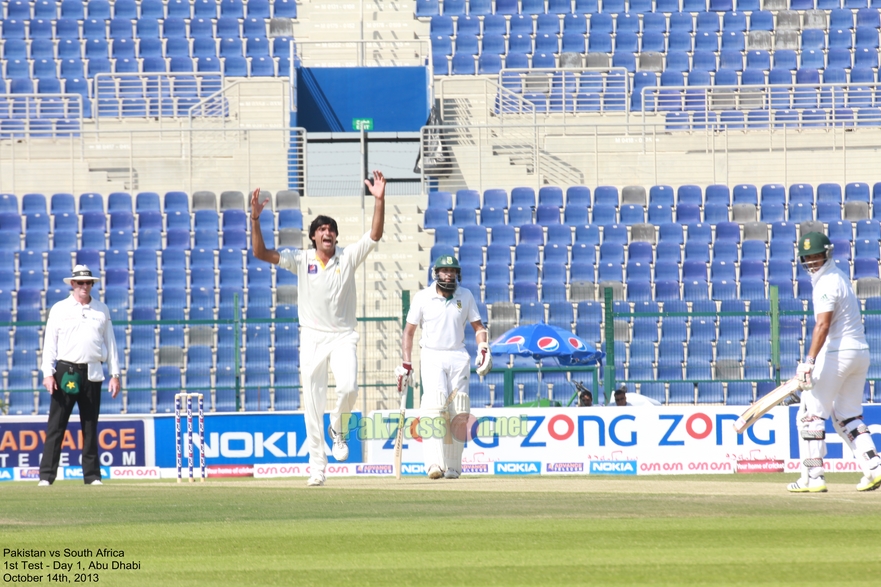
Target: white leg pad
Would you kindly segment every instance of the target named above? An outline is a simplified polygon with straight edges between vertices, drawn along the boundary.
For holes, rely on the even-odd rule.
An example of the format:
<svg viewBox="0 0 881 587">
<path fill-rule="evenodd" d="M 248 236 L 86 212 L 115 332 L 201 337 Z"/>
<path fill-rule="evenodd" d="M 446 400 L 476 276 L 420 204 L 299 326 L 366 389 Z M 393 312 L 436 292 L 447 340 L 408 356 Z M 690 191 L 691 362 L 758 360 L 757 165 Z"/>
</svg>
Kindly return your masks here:
<svg viewBox="0 0 881 587">
<path fill-rule="evenodd" d="M 435 351 L 423 349 L 421 360 L 421 375 L 423 386 L 423 394 L 420 407 L 420 418 L 431 418 L 433 421 L 431 425 L 432 433 L 430 438 L 423 437 L 423 450 L 426 472 L 433 464 L 445 470 L 446 455 L 452 459 L 454 455 L 448 454 L 444 447 L 446 427 L 444 424 L 445 416 L 451 421 L 458 401 L 455 397 L 447 406 L 447 400 L 452 390 L 457 390 L 457 396 L 464 396 L 467 402 L 470 358 L 466 351 Z M 458 454 L 457 462 L 461 460 L 461 449 Z"/>
<path fill-rule="evenodd" d="M 441 410 L 437 409 L 420 409 L 420 419 L 418 431 L 422 437 L 423 458 L 426 473 L 432 465 L 436 465 L 443 470 L 444 456 L 443 444 L 444 440 L 440 423 L 443 419 L 443 414 Z"/>
<path fill-rule="evenodd" d="M 842 420 L 835 418 L 834 423 L 836 430 L 853 452 L 863 472 L 867 473 L 881 463 L 881 458 L 877 453 L 870 433 L 861 416 Z"/>
<path fill-rule="evenodd" d="M 837 414 L 833 414 L 833 425 L 837 434 L 841 437 L 843 441 L 851 450 L 856 455 L 856 451 L 854 443 L 854 438 L 850 430 L 847 429 L 847 425 L 843 424 L 842 421 Z"/>
<path fill-rule="evenodd" d="M 798 415 L 799 443 L 802 459 L 802 476 L 815 478 L 823 475 L 823 459 L 826 453 L 825 430 L 825 420 L 818 416 L 806 413 L 803 403 Z"/>
<path fill-rule="evenodd" d="M 443 446 L 445 470 L 452 469 L 461 474 L 461 463 L 464 446 L 464 441 L 458 440 L 451 434 L 448 441 Z M 470 415 L 470 397 L 466 394 L 459 392 L 452 401 L 450 407 L 450 421 L 460 414 Z"/>
</svg>

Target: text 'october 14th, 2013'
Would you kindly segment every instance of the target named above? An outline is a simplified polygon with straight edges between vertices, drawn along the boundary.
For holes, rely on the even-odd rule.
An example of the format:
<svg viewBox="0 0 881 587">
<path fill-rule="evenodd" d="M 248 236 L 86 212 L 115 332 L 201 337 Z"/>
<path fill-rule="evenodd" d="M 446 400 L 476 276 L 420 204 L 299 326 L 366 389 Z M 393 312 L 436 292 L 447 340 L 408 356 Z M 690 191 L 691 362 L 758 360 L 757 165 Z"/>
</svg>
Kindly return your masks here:
<svg viewBox="0 0 881 587">
<path fill-rule="evenodd" d="M 2 573 L 2 583 L 98 583 L 103 578 L 109 578 L 110 572 L 136 572 L 141 570 L 141 561 L 127 558 L 124 550 L 108 547 L 49 549 L 3 548 Z"/>
</svg>

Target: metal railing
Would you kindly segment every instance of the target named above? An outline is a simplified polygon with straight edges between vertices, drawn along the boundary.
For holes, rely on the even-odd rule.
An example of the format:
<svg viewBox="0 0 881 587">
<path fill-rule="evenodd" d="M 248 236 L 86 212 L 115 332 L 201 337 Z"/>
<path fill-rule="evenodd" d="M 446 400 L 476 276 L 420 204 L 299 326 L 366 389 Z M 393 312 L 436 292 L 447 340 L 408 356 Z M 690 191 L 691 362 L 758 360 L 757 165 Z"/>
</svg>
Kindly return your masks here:
<svg viewBox="0 0 881 587">
<path fill-rule="evenodd" d="M 69 93 L 58 93 L 56 94 L 0 94 L 0 131 L 14 132 L 12 123 L 17 121 L 26 128 L 41 121 L 76 123 L 76 128 L 83 128 L 83 118 L 89 115 L 85 109 L 86 105 L 81 94 Z"/>
<path fill-rule="evenodd" d="M 295 57 L 303 67 L 363 67 L 420 66 L 429 65 L 431 53 L 429 41 L 424 39 L 410 39 L 408 40 L 382 41 L 376 40 L 328 41 L 295 41 Z"/>
<path fill-rule="evenodd" d="M 164 118 L 188 118 L 196 104 L 206 102 L 205 98 L 223 90 L 225 77 L 219 73 L 197 73 L 191 72 L 169 73 L 145 73 L 100 73 L 95 75 L 93 105 L 95 124 L 99 129 L 102 119 L 122 120 L 128 118 L 157 118 L 161 124 Z M 202 107 L 202 116 L 229 116 L 228 110 Z"/>
<path fill-rule="evenodd" d="M 31 135 L 43 138 L 69 137 L 79 132 L 83 126 L 84 118 L 88 118 L 87 104 L 82 95 L 74 93 L 41 93 L 25 94 L 17 93 L 15 94 L 0 94 L 0 140 L 6 139 L 21 138 Z"/>
<path fill-rule="evenodd" d="M 208 407 L 215 405 L 210 399 L 218 392 L 235 391 L 235 410 L 239 411 L 254 398 L 266 409 L 277 390 L 299 390 L 301 386 L 294 386 L 276 381 L 268 385 L 250 383 L 246 366 L 247 348 L 249 344 L 279 353 L 298 353 L 300 349 L 285 347 L 279 350 L 277 338 L 272 346 L 256 340 L 260 334 L 270 335 L 269 328 L 298 322 L 298 318 L 242 318 L 243 303 L 236 293 L 232 319 L 196 320 L 114 320 L 114 327 L 152 327 L 154 340 L 161 327 L 182 327 L 188 339 L 193 332 L 193 327 L 232 327 L 235 333 L 232 360 L 229 364 L 221 364 L 221 359 L 217 357 L 217 365 L 210 368 L 213 383 L 207 387 L 198 387 L 187 382 L 186 389 L 190 391 L 204 391 L 208 396 Z M 394 350 L 394 361 L 388 360 L 386 347 L 396 348 L 400 339 L 404 299 L 400 295 L 392 298 L 377 311 L 383 315 L 358 318 L 358 331 L 361 337 L 358 347 L 359 375 L 359 408 L 364 412 L 375 409 L 391 409 L 399 404 L 393 369 L 398 363 L 398 352 Z M 148 385 L 131 385 L 135 381 L 134 366 L 126 370 L 128 344 L 124 341 L 117 341 L 122 377 L 123 396 L 127 398 L 130 392 L 151 394 L 152 405 L 157 406 L 157 392 L 174 393 L 180 391 L 180 387 L 168 387 L 160 383 L 151 365 L 149 376 L 141 377 L 152 382 Z M 185 377 L 188 365 L 183 350 L 178 347 L 158 347 L 155 369 L 163 367 L 179 368 L 181 379 Z M 0 322 L 0 327 L 11 332 L 13 328 L 43 328 L 46 322 Z M 40 373 L 30 370 L 36 389 L 10 389 L 10 393 L 32 393 L 40 390 Z M 285 369 L 277 369 L 275 364 L 266 363 L 266 375 L 280 371 L 289 372 L 292 364 L 297 368 L 300 362 L 286 364 Z M 170 359 L 162 353 L 164 348 L 179 351 Z M 219 340 L 211 346 L 213 356 L 218 357 Z M 232 383 L 222 383 L 223 371 L 228 372 Z M 248 333 L 254 327 L 266 328 L 256 335 Z M 329 391 L 329 401 L 335 401 L 335 389 Z M 125 336 L 136 336 L 133 330 Z M 331 378 L 329 387 L 335 387 Z M 196 344 L 204 344 L 201 338 Z M 0 388 L 0 400 L 4 394 Z"/>
<path fill-rule="evenodd" d="M 0 140 L 0 191 L 12 193 L 34 191 L 44 193 L 61 192 L 78 193 L 89 192 L 136 191 L 145 175 L 151 178 L 150 190 L 212 190 L 218 192 L 231 189 L 244 190 L 258 184 L 268 190 L 292 189 L 303 190 L 305 185 L 306 155 L 306 130 L 301 128 L 184 128 L 96 130 L 85 128 L 64 136 L 60 133 L 47 138 L 41 130 L 30 131 L 26 127 L 15 132 L 14 140 Z"/>
<path fill-rule="evenodd" d="M 626 68 L 577 68 L 517 69 L 501 69 L 498 83 L 504 88 L 517 94 L 522 94 L 522 99 L 532 105 L 532 111 L 542 115 L 559 115 L 564 121 L 573 114 L 578 112 L 623 114 L 628 120 L 630 111 L 629 77 Z M 500 109 L 503 114 L 517 113 Z"/>
<path fill-rule="evenodd" d="M 877 127 L 832 127 L 812 130 L 786 125 L 782 128 L 768 126 L 766 132 L 672 132 L 663 120 L 640 119 L 624 124 L 584 117 L 575 122 L 562 123 L 552 119 L 543 124 L 464 121 L 423 127 L 420 147 L 424 190 L 444 190 L 531 187 L 537 189 L 544 185 L 679 185 L 687 168 L 690 183 L 705 184 L 824 182 L 865 181 L 876 174 L 880 135 Z"/>
<path fill-rule="evenodd" d="M 841 110 L 851 110 L 849 119 L 853 121 L 853 109 L 870 108 L 874 111 L 875 95 L 881 87 L 880 83 L 847 83 L 843 84 L 753 84 L 704 86 L 648 86 L 641 89 L 641 110 L 643 114 L 675 112 L 752 111 L 771 110 L 786 112 L 812 110 L 823 110 L 831 114 L 831 120 L 835 121 L 836 114 L 840 119 L 847 115 Z"/>
<path fill-rule="evenodd" d="M 641 387 L 645 384 L 675 384 L 686 390 L 685 403 L 694 403 L 694 391 L 698 392 L 697 403 L 714 403 L 700 398 L 701 384 L 763 383 L 766 391 L 795 375 L 796 364 L 808 349 L 812 335 L 813 313 L 809 307 L 805 309 L 801 300 L 784 302 L 778 295 L 778 287 L 772 285 L 761 309 L 755 308 L 752 301 L 748 311 L 715 311 L 715 303 L 707 300 L 693 302 L 689 311 L 661 311 L 650 312 L 640 308 L 637 301 L 635 310 L 631 310 L 628 302 L 621 302 L 626 309 L 618 309 L 611 288 L 603 291 L 604 333 L 604 349 L 606 353 L 606 366 L 603 383 L 607 401 L 620 382 Z M 702 348 L 699 356 L 712 356 L 709 376 L 695 376 L 681 363 L 673 366 L 674 373 L 672 377 L 661 367 L 661 343 L 657 344 L 657 376 L 642 378 L 634 375 L 634 360 L 643 375 L 648 369 L 654 376 L 653 365 L 655 360 L 648 361 L 644 356 L 634 359 L 632 353 L 628 361 L 616 356 L 616 340 L 633 343 L 622 331 L 630 329 L 630 320 L 679 320 L 685 333 L 684 321 L 689 320 L 691 333 L 680 354 L 686 364 L 694 359 L 690 353 L 692 345 Z M 748 341 L 751 336 L 759 338 L 768 345 L 767 360 L 750 364 Z M 694 323 L 704 319 L 714 322 L 719 318 L 717 338 L 714 325 L 710 325 L 712 339 L 695 335 Z M 760 320 L 766 322 L 760 331 L 769 333 L 750 335 L 745 321 Z M 748 403 L 759 396 L 762 391 L 757 384 L 750 397 L 741 397 L 733 403 Z M 726 328 L 720 320 L 734 317 L 739 323 L 735 327 L 738 331 L 732 335 L 730 325 Z M 880 315 L 880 310 L 862 309 L 862 315 Z M 877 368 L 870 368 L 869 379 L 877 378 Z M 629 375 L 620 377 L 626 363 Z M 680 341 L 674 333 L 673 345 Z M 683 403 L 670 397 L 670 403 Z M 725 401 L 732 404 L 730 396 Z M 692 400 L 686 399 L 690 392 Z"/>
<path fill-rule="evenodd" d="M 629 120 L 630 104 L 627 73 L 625 68 L 579 68 L 517 69 L 502 69 L 497 76 L 443 76 L 435 78 L 435 98 L 440 107 L 441 119 L 447 124 L 485 123 L 497 119 L 506 123 L 523 124 L 552 120 L 556 124 L 580 124 L 586 115 L 611 114 L 625 121 Z"/>
</svg>

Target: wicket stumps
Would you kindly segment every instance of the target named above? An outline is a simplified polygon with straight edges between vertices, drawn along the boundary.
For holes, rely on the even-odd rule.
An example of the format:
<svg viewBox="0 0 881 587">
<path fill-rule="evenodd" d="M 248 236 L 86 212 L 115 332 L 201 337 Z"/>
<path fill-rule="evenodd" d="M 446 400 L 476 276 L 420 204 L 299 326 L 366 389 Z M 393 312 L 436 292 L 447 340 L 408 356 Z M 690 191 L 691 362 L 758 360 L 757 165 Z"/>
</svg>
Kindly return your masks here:
<svg viewBox="0 0 881 587">
<path fill-rule="evenodd" d="M 188 476 L 189 482 L 194 482 L 193 421 L 193 397 L 198 399 L 198 423 L 200 467 L 200 481 L 205 482 L 207 471 L 205 461 L 204 426 L 204 417 L 203 394 L 199 393 L 181 393 L 175 394 L 175 433 L 177 476 L 177 482 L 182 483 L 182 458 L 183 446 L 181 431 L 181 413 L 183 401 L 186 400 L 187 418 L 187 438 L 186 442 L 188 453 Z"/>
</svg>

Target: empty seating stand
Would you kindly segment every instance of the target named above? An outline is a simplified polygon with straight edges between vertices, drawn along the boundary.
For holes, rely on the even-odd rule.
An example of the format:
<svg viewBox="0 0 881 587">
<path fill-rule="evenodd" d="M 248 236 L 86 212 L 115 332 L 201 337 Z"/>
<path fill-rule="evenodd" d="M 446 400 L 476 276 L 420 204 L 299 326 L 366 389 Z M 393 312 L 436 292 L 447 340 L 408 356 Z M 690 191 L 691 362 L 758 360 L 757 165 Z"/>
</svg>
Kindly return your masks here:
<svg viewBox="0 0 881 587">
<path fill-rule="evenodd" d="M 239 379 L 244 388 L 244 408 L 270 410 L 275 398 L 274 380 L 284 387 L 276 409 L 299 409 L 298 332 L 296 323 L 260 324 L 248 332 L 260 332 L 260 338 L 236 339 L 234 330 L 211 323 L 228 311 L 232 317 L 232 301 L 226 294 L 238 292 L 244 318 L 297 318 L 296 284 L 284 284 L 287 277 L 276 279 L 273 265 L 246 259 L 247 224 L 242 217 L 245 200 L 241 191 L 229 190 L 219 198 L 213 192 L 115 193 L 1 195 L 0 209 L 0 322 L 10 323 L 10 339 L 5 349 L 11 358 L 11 369 L 4 382 L 12 413 L 45 414 L 49 407 L 42 394 L 34 395 L 43 340 L 39 326 L 51 305 L 69 295 L 69 286 L 63 283 L 76 263 L 86 263 L 103 278 L 93 292 L 110 308 L 123 376 L 123 393 L 107 405 L 108 413 L 135 413 L 166 412 L 173 408 L 173 389 L 197 389 L 207 395 L 206 405 L 228 407 L 227 398 L 238 377 L 231 369 L 237 350 L 265 344 L 264 352 L 247 354 L 255 377 Z M 264 235 L 270 241 L 282 226 L 302 227 L 298 192 L 279 192 L 275 198 L 279 212 L 260 219 Z M 240 247 L 192 247 L 191 236 L 201 230 L 222 234 L 240 231 L 245 236 Z M 208 321 L 185 327 L 180 321 Z M 259 395 L 248 392 L 250 385 L 259 386 Z"/>
<path fill-rule="evenodd" d="M 570 330 L 594 345 L 604 345 L 602 304 L 605 288 L 612 288 L 617 311 L 674 312 L 672 316 L 615 320 L 617 373 L 663 403 L 746 404 L 757 396 L 756 382 L 770 378 L 770 316 L 746 316 L 747 311 L 768 313 L 771 286 L 778 289 L 781 312 L 780 327 L 784 377 L 803 354 L 813 328 L 810 281 L 797 261 L 794 248 L 798 236 L 812 230 L 826 231 L 835 241 L 840 268 L 853 279 L 868 311 L 881 296 L 879 269 L 881 225 L 874 217 L 874 183 L 852 182 L 845 185 L 767 184 L 652 186 L 545 186 L 539 193 L 528 187 L 469 194 L 467 202 L 439 192 L 428 197 L 445 220 L 455 216 L 459 205 L 482 212 L 462 231 L 445 223 L 435 230 L 436 250 L 458 255 L 463 268 L 463 282 L 489 310 L 489 329 L 495 336 L 519 323 L 544 320 Z M 825 222 L 811 219 L 798 224 L 786 219 L 800 206 L 815 208 L 832 208 Z M 861 220 L 846 220 L 833 212 L 850 204 L 862 204 Z M 691 382 L 659 389 L 649 381 L 658 380 Z M 623 211 L 644 223 L 620 224 Z M 509 214 L 484 214 L 491 207 Z M 766 219 L 765 208 L 780 216 Z"/>
<path fill-rule="evenodd" d="M 434 2 L 417 3 L 415 15 L 429 21 L 435 75 L 483 75 L 493 77 L 510 93 L 500 92 L 496 106 L 500 112 L 548 115 L 563 112 L 586 115 L 631 109 L 665 114 L 668 132 L 691 130 L 751 130 L 788 127 L 805 130 L 841 126 L 879 126 L 881 115 L 873 97 L 879 63 L 878 8 L 865 6 L 840 8 L 834 1 L 827 6 L 769 3 L 763 10 L 753 2 L 737 4 L 725 2 L 709 6 L 699 1 L 684 8 L 674 2 L 662 8 L 646 3 L 626 3 L 608 10 L 606 4 L 594 2 L 573 7 L 564 2 L 524 10 L 521 3 L 496 3 L 495 13 L 436 12 Z M 607 71 L 581 72 L 580 68 L 603 68 Z"/>
<path fill-rule="evenodd" d="M 197 114 L 215 116 L 224 114 L 223 102 L 204 104 L 202 100 L 221 88 L 221 77 L 288 77 L 290 68 L 291 19 L 297 19 L 296 0 L 254 0 L 247 3 L 208 0 L 163 2 L 147 0 L 138 3 L 128 0 L 112 3 L 96 0 L 88 2 L 39 0 L 33 4 L 19 1 L 5 3 L 0 25 L 0 82 L 0 93 L 11 97 L 0 106 L 0 139 L 27 132 L 36 137 L 77 136 L 83 117 L 187 117 L 192 107 L 202 104 Z"/>
</svg>

